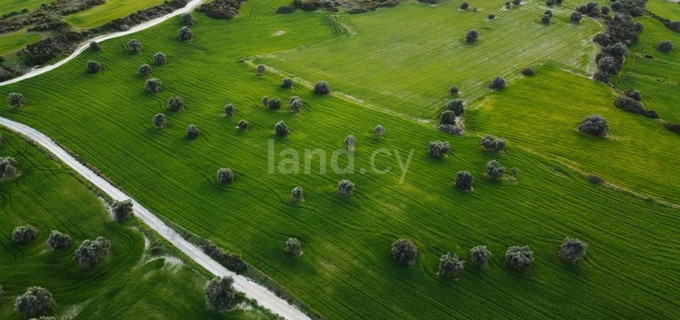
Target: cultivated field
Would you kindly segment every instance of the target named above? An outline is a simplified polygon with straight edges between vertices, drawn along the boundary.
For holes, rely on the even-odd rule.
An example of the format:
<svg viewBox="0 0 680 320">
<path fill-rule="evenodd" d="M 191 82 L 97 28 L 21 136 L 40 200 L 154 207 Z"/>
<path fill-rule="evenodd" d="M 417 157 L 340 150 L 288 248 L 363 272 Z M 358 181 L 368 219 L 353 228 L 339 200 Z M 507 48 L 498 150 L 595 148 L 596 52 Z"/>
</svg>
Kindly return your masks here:
<svg viewBox="0 0 680 320">
<path fill-rule="evenodd" d="M 107 23 L 115 19 L 122 18 L 137 11 L 145 9 L 157 5 L 162 4 L 165 0 L 108 0 L 105 4 L 99 5 L 83 11 L 67 16 L 65 19 L 70 25 L 76 28 L 89 28 L 99 26 Z"/>
</svg>

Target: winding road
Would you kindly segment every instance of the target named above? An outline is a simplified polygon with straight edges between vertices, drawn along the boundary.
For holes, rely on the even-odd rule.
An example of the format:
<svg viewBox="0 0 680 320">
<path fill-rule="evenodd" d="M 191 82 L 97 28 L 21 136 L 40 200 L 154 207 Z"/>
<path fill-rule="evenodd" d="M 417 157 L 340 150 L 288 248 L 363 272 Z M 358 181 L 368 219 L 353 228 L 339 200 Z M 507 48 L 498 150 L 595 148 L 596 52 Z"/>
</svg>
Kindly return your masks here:
<svg viewBox="0 0 680 320">
<path fill-rule="evenodd" d="M 166 224 L 149 210 L 104 179 L 82 164 L 46 135 L 33 128 L 21 123 L 0 116 L 0 125 L 10 130 L 21 134 L 43 147 L 56 156 L 67 165 L 113 199 L 120 201 L 130 199 L 133 203 L 134 213 L 138 218 L 177 248 L 189 258 L 216 276 L 231 276 L 234 280 L 234 286 L 236 290 L 242 292 L 249 298 L 257 301 L 259 305 L 287 319 L 294 320 L 312 320 L 295 307 L 279 297 L 263 286 L 254 282 L 250 279 L 230 271 L 204 253 L 201 249 L 187 241 L 177 232 Z M 180 14 L 191 11 L 204 0 L 192 0 L 184 7 L 166 15 L 134 27 L 127 31 L 108 34 L 99 36 L 82 43 L 73 54 L 55 64 L 30 71 L 22 76 L 0 83 L 0 86 L 11 84 L 46 73 L 63 65 L 76 57 L 86 49 L 90 41 L 102 41 L 127 35 L 152 27 Z"/>
</svg>

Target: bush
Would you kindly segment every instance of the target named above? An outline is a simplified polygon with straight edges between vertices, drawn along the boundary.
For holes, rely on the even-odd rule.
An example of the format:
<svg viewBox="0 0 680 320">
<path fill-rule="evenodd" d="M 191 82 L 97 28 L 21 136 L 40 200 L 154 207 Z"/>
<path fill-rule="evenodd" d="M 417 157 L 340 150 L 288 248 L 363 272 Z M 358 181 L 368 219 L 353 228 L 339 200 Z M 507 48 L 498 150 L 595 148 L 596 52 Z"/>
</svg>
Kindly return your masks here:
<svg viewBox="0 0 680 320">
<path fill-rule="evenodd" d="M 292 187 L 291 193 L 290 200 L 294 202 L 299 202 L 304 201 L 304 190 L 301 186 L 297 186 L 293 188 Z"/>
<path fill-rule="evenodd" d="M 91 41 L 89 44 L 89 48 L 92 52 L 93 51 L 97 52 L 101 50 L 101 47 L 99 43 L 95 41 Z"/>
<path fill-rule="evenodd" d="M 276 98 L 271 98 L 273 99 L 268 100 L 268 108 L 271 110 L 278 110 L 280 109 L 282 104 L 280 99 Z"/>
<path fill-rule="evenodd" d="M 633 99 L 637 101 L 641 101 L 642 99 L 642 97 L 641 93 L 637 90 L 630 90 L 626 92 L 626 96 Z"/>
<path fill-rule="evenodd" d="M 197 138 L 200 134 L 200 131 L 195 124 L 190 124 L 186 129 L 185 134 L 185 138 L 189 140 L 193 140 Z"/>
<path fill-rule="evenodd" d="M 10 93 L 9 92 L 8 98 L 7 100 L 9 105 L 14 108 L 23 107 L 26 103 L 26 99 L 22 94 L 14 92 Z"/>
<path fill-rule="evenodd" d="M 170 112 L 177 112 L 181 110 L 185 107 L 185 103 L 182 97 L 178 96 L 174 96 L 170 98 L 169 98 L 166 109 Z"/>
<path fill-rule="evenodd" d="M 234 304 L 236 297 L 236 291 L 233 286 L 234 281 L 232 277 L 217 277 L 209 282 L 204 291 L 208 306 L 216 311 L 223 312 L 231 309 Z"/>
<path fill-rule="evenodd" d="M 241 119 L 237 124 L 237 128 L 242 131 L 245 130 L 247 130 L 249 126 L 249 123 L 245 120 Z"/>
<path fill-rule="evenodd" d="M 515 5 L 519 5 L 521 4 L 521 0 L 512 0 L 512 4 Z"/>
<path fill-rule="evenodd" d="M 229 104 L 225 105 L 224 110 L 225 115 L 227 118 L 231 118 L 234 115 L 235 111 L 235 107 L 231 103 L 227 103 Z"/>
<path fill-rule="evenodd" d="M 552 10 L 545 10 L 544 13 L 544 15 L 548 15 L 550 17 L 554 16 L 553 15 Z"/>
<path fill-rule="evenodd" d="M 232 183 L 235 179 L 235 174 L 232 169 L 226 168 L 220 168 L 217 172 L 217 183 L 222 185 Z"/>
<path fill-rule="evenodd" d="M 596 175 L 588 175 L 587 177 L 588 181 L 589 181 L 594 184 L 599 185 L 601 185 L 605 183 L 604 179 Z"/>
<path fill-rule="evenodd" d="M 411 266 L 415 264 L 417 258 L 418 252 L 416 245 L 410 240 L 405 238 L 402 238 L 397 240 L 391 245 L 390 249 L 390 253 L 392 257 L 398 264 L 403 265 L 407 265 Z"/>
<path fill-rule="evenodd" d="M 293 87 L 294 81 L 290 78 L 283 78 L 280 86 L 283 88 L 289 89 Z"/>
<path fill-rule="evenodd" d="M 140 41 L 136 40 L 137 39 L 133 39 L 127 42 L 127 47 L 130 52 L 137 53 L 141 52 L 141 51 L 143 47 Z"/>
<path fill-rule="evenodd" d="M 584 118 L 581 123 L 578 127 L 578 130 L 582 133 L 599 137 L 605 137 L 609 128 L 608 123 L 604 118 L 598 115 L 591 115 Z"/>
<path fill-rule="evenodd" d="M 353 135 L 349 135 L 345 138 L 344 142 L 346 150 L 347 149 L 350 151 L 354 151 L 356 147 L 357 141 L 357 140 Z"/>
<path fill-rule="evenodd" d="M 570 21 L 573 22 L 580 22 L 582 18 L 582 13 L 577 11 L 573 11 L 570 17 Z"/>
<path fill-rule="evenodd" d="M 460 259 L 455 253 L 453 256 L 448 252 L 441 256 L 439 264 L 438 273 L 439 275 L 451 277 L 458 277 L 462 273 L 464 269 L 464 265 L 465 261 Z"/>
<path fill-rule="evenodd" d="M 74 259 L 78 263 L 80 267 L 85 269 L 97 266 L 110 252 L 111 245 L 109 240 L 101 236 L 93 240 L 86 240 L 76 249 Z"/>
<path fill-rule="evenodd" d="M 143 64 L 139 66 L 137 71 L 139 75 L 143 77 L 147 77 L 151 75 L 152 73 L 152 67 L 148 64 Z"/>
<path fill-rule="evenodd" d="M 281 137 L 285 137 L 289 135 L 289 129 L 283 120 L 279 121 L 275 124 L 274 129 L 276 136 Z"/>
<path fill-rule="evenodd" d="M 615 100 L 614 105 L 618 108 L 630 112 L 638 114 L 643 114 L 645 110 L 644 106 L 641 102 L 631 98 L 627 97 L 619 97 Z"/>
<path fill-rule="evenodd" d="M 672 51 L 673 47 L 673 45 L 671 41 L 661 41 L 657 46 L 657 50 L 668 53 L 668 52 Z"/>
<path fill-rule="evenodd" d="M 593 78 L 594 79 L 598 81 L 600 81 L 604 83 L 608 83 L 610 80 L 610 75 L 606 72 L 602 70 L 599 70 L 594 73 Z"/>
<path fill-rule="evenodd" d="M 463 129 L 455 125 L 447 124 L 441 124 L 438 126 L 438 130 L 450 134 L 462 136 L 464 133 Z"/>
<path fill-rule="evenodd" d="M 488 20 L 492 20 L 495 19 L 496 16 L 494 14 L 490 14 L 487 16 Z"/>
<path fill-rule="evenodd" d="M 544 14 L 541 19 L 541 23 L 544 24 L 550 24 L 551 20 L 551 16 L 546 14 Z"/>
<path fill-rule="evenodd" d="M 165 115 L 163 113 L 159 113 L 154 116 L 152 121 L 155 128 L 160 129 L 164 128 L 165 127 L 166 119 Z"/>
<path fill-rule="evenodd" d="M 465 110 L 465 108 L 463 100 L 459 99 L 451 99 L 453 100 L 449 100 L 446 104 L 446 109 L 454 112 L 456 116 L 462 116 Z"/>
<path fill-rule="evenodd" d="M 440 123 L 445 124 L 455 124 L 456 122 L 456 114 L 454 111 L 448 110 L 446 110 L 442 112 L 440 116 Z"/>
<path fill-rule="evenodd" d="M 303 106 L 303 102 L 302 101 L 299 97 L 295 96 L 292 96 L 289 101 L 291 112 L 296 113 L 296 114 L 300 112 Z"/>
<path fill-rule="evenodd" d="M 21 314 L 26 318 L 33 318 L 44 314 L 55 308 L 56 303 L 51 292 L 44 288 L 35 286 L 28 288 L 24 294 L 16 297 L 15 306 L 16 311 Z"/>
<path fill-rule="evenodd" d="M 182 26 L 178 31 L 178 36 L 177 36 L 179 41 L 188 41 L 193 40 L 194 36 L 193 37 L 193 32 L 186 26 Z"/>
<path fill-rule="evenodd" d="M 373 130 L 374 132 L 375 137 L 379 138 L 384 137 L 385 133 L 385 128 L 381 125 L 379 124 L 375 126 Z"/>
<path fill-rule="evenodd" d="M 602 57 L 597 61 L 597 65 L 599 69 L 610 74 L 615 74 L 618 72 L 619 66 L 619 62 L 612 56 L 607 55 L 607 56 Z"/>
<path fill-rule="evenodd" d="M 326 95 L 331 93 L 331 89 L 329 85 L 326 81 L 320 81 L 316 83 L 314 87 L 314 92 L 315 94 L 319 94 Z"/>
<path fill-rule="evenodd" d="M 231 19 L 237 15 L 240 5 L 242 1 L 226 0 L 216 0 L 203 4 L 195 10 L 198 12 L 201 12 L 212 18 L 217 19 L 223 19 L 227 20 Z"/>
<path fill-rule="evenodd" d="M 455 187 L 459 189 L 469 191 L 473 189 L 473 181 L 474 179 L 471 173 L 467 171 L 461 171 L 457 173 L 454 183 Z"/>
<path fill-rule="evenodd" d="M 47 242 L 47 246 L 52 250 L 65 249 L 70 248 L 71 244 L 71 237 L 56 230 L 52 230 L 49 235 Z"/>
<path fill-rule="evenodd" d="M 0 179 L 7 180 L 5 179 L 10 179 L 15 177 L 17 173 L 17 161 L 12 157 L 2 157 L 4 158 L 0 158 Z M 0 135 L 0 142 L 2 138 Z"/>
<path fill-rule="evenodd" d="M 501 138 L 496 138 L 490 135 L 485 135 L 485 136 L 481 138 L 481 144 L 485 150 L 490 150 L 495 152 L 499 152 L 504 151 L 506 147 L 506 143 L 505 139 Z"/>
<path fill-rule="evenodd" d="M 86 65 L 86 72 L 90 74 L 94 74 L 98 73 L 101 69 L 102 65 L 98 62 L 93 60 L 89 60 Z"/>
<path fill-rule="evenodd" d="M 465 37 L 467 43 L 473 43 L 477 41 L 479 36 L 478 32 L 474 29 L 470 30 L 469 30 Z"/>
<path fill-rule="evenodd" d="M 302 244 L 299 239 L 290 237 L 286 242 L 284 247 L 284 251 L 288 254 L 295 257 L 302 255 Z"/>
<path fill-rule="evenodd" d="M 443 158 L 451 149 L 450 145 L 448 141 L 443 142 L 438 140 L 434 140 L 429 143 L 428 152 L 432 157 L 439 158 Z"/>
<path fill-rule="evenodd" d="M 203 242 L 199 245 L 202 249 L 204 253 L 211 257 L 219 263 L 224 266 L 228 269 L 235 272 L 239 273 L 245 271 L 247 268 L 247 266 L 240 255 L 232 252 L 226 252 L 219 248 L 209 241 L 201 241 Z"/>
<path fill-rule="evenodd" d="M 505 255 L 505 259 L 509 268 L 516 271 L 525 271 L 529 269 L 533 266 L 534 260 L 533 253 L 528 246 L 512 246 L 507 249 Z"/>
<path fill-rule="evenodd" d="M 471 247 L 470 254 L 470 259 L 474 264 L 479 266 L 483 266 L 487 265 L 488 261 L 492 255 L 492 253 L 488 250 L 486 246 L 482 245 L 479 245 L 472 248 Z"/>
<path fill-rule="evenodd" d="M 486 173 L 489 177 L 490 178 L 494 180 L 498 180 L 502 178 L 504 174 L 505 168 L 505 167 L 500 164 L 497 160 L 490 160 L 486 165 L 485 173 L 486 171 Z"/>
<path fill-rule="evenodd" d="M 535 70 L 532 68 L 526 68 L 521 71 L 521 73 L 522 75 L 527 76 L 534 76 L 535 74 Z"/>
<path fill-rule="evenodd" d="M 20 245 L 24 245 L 28 243 L 33 241 L 37 236 L 38 230 L 37 228 L 31 225 L 25 225 L 23 226 L 15 227 L 12 233 L 12 239 L 16 244 Z"/>
<path fill-rule="evenodd" d="M 157 93 L 161 91 L 162 89 L 162 83 L 160 79 L 156 78 L 146 79 L 146 84 L 145 89 L 147 93 Z"/>
<path fill-rule="evenodd" d="M 343 179 L 338 182 L 337 191 L 338 195 L 343 198 L 347 198 L 353 195 L 353 191 L 355 187 L 354 183 L 353 183 L 349 180 Z"/>
<path fill-rule="evenodd" d="M 154 54 L 153 59 L 153 63 L 156 65 L 162 65 L 167 64 L 167 57 L 164 53 L 160 52 L 158 52 Z"/>
<path fill-rule="evenodd" d="M 451 86 L 449 89 L 449 93 L 454 96 L 459 94 L 459 88 L 456 86 Z"/>
<path fill-rule="evenodd" d="M 266 69 L 265 65 L 261 64 L 257 66 L 257 73 L 258 75 L 262 75 L 265 74 L 266 70 Z"/>
<path fill-rule="evenodd" d="M 489 86 L 490 89 L 497 90 L 501 90 L 505 88 L 506 86 L 506 82 L 504 78 L 499 76 L 498 76 L 494 78 L 492 82 Z"/>
<path fill-rule="evenodd" d="M 620 42 L 616 42 L 616 43 L 609 45 L 608 45 L 603 48 L 603 52 L 610 54 L 617 57 L 622 57 L 627 53 L 628 49 L 628 47 L 624 44 Z"/>
<path fill-rule="evenodd" d="M 180 16 L 180 23 L 183 25 L 187 26 L 191 26 L 195 24 L 195 20 L 192 14 L 187 12 L 188 13 L 182 13 Z"/>
<path fill-rule="evenodd" d="M 583 260 L 586 255 L 588 245 L 580 240 L 566 237 L 562 244 L 559 252 L 559 256 L 565 261 L 572 264 L 576 264 L 582 260 Z"/>
<path fill-rule="evenodd" d="M 265 96 L 261 99 L 261 103 L 264 107 L 268 107 L 269 105 L 269 98 L 266 96 Z"/>
<path fill-rule="evenodd" d="M 680 134 L 680 123 L 663 123 L 664 127 L 673 132 L 677 134 Z"/>
<path fill-rule="evenodd" d="M 123 201 L 114 201 L 111 207 L 112 208 L 112 212 L 114 216 L 114 221 L 118 222 L 122 222 L 126 221 L 132 217 L 133 213 L 133 205 L 132 200 L 128 199 Z"/>
<path fill-rule="evenodd" d="M 469 8 L 469 4 L 466 2 L 462 2 L 459 7 L 460 10 L 467 10 Z"/>
<path fill-rule="evenodd" d="M 608 15 L 610 12 L 610 8 L 606 6 L 602 6 L 604 7 L 601 7 L 601 14 L 604 15 Z"/>
</svg>

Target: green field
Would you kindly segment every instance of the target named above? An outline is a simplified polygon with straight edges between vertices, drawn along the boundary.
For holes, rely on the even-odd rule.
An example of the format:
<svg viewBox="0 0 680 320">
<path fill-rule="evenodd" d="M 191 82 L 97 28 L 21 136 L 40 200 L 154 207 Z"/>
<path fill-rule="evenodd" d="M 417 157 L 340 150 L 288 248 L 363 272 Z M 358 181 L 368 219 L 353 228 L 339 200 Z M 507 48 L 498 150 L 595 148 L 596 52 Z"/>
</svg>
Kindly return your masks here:
<svg viewBox="0 0 680 320">
<path fill-rule="evenodd" d="M 192 317 L 222 319 L 257 319 L 258 313 L 237 311 L 222 316 L 208 310 L 202 297 L 202 287 L 208 278 L 204 271 L 171 255 L 153 258 L 145 247 L 141 232 L 112 223 L 101 201 L 83 183 L 74 177 L 73 173 L 21 139 L 4 130 L 2 134 L 4 143 L 0 148 L 0 156 L 12 156 L 16 158 L 21 174 L 16 180 L 0 182 L 0 222 L 2 226 L 0 241 L 0 283 L 5 293 L 0 300 L 0 319 L 23 319 L 14 309 L 14 299 L 30 286 L 43 286 L 52 292 L 58 305 L 54 315 L 70 319 L 186 319 Z M 102 234 L 112 242 L 111 255 L 94 270 L 81 270 L 73 260 L 73 250 L 85 239 L 93 239 Z M 39 228 L 38 238 L 28 245 L 18 246 L 10 240 L 13 227 L 30 223 Z M 63 251 L 50 252 L 45 243 L 51 229 L 57 229 L 72 236 L 72 249 Z"/>
<path fill-rule="evenodd" d="M 649 11 L 669 20 L 673 21 L 680 20 L 680 4 L 678 0 L 652 0 L 647 2 L 646 7 Z"/>
<path fill-rule="evenodd" d="M 95 6 L 87 10 L 66 16 L 64 20 L 72 26 L 76 28 L 89 28 L 99 26 L 107 23 L 115 19 L 122 18 L 137 11 L 149 8 L 163 3 L 165 0 L 108 0 L 105 4 L 101 5 Z"/>
<path fill-rule="evenodd" d="M 146 207 L 180 227 L 210 239 L 224 247 L 244 253 L 245 258 L 327 319 L 624 318 L 666 319 L 676 317 L 680 292 L 680 239 L 676 236 L 679 210 L 590 183 L 578 171 L 600 175 L 617 186 L 679 204 L 676 169 L 679 160 L 672 153 L 679 140 L 654 121 L 613 108 L 614 91 L 581 75 L 589 68 L 595 47 L 588 39 L 601 30 L 597 23 L 586 19 L 578 26 L 565 23 L 573 3 L 564 3 L 550 27 L 537 24 L 544 3 L 532 2 L 508 12 L 499 10 L 501 3 L 479 2 L 480 13 L 457 11 L 455 2 L 432 7 L 408 3 L 363 15 L 339 17 L 352 31 L 343 32 L 342 24 L 328 13 L 271 14 L 275 8 L 290 1 L 251 0 L 245 3 L 238 19 L 217 22 L 195 13 L 194 40 L 183 44 L 176 40 L 176 19 L 133 36 L 145 45 L 142 54 L 125 54 L 121 48 L 131 37 L 104 42 L 100 53 L 87 52 L 61 68 L 32 79 L 0 89 L 0 97 L 19 90 L 29 101 L 21 110 L 0 109 L 0 115 L 34 126 L 89 161 Z M 355 168 L 369 168 L 370 154 L 376 148 L 397 149 L 404 158 L 412 148 L 416 151 L 403 185 L 395 158 L 378 157 L 377 165 L 395 167 L 390 174 L 268 174 L 267 143 L 278 120 L 286 120 L 292 135 L 276 139 L 278 153 L 282 148 L 335 150 L 349 133 L 358 137 Z M 486 84 L 498 73 L 512 79 L 506 91 L 489 95 L 470 107 L 465 123 L 469 131 L 466 137 L 446 136 L 429 123 L 410 118 L 435 118 L 451 84 L 459 84 L 465 99 L 476 99 L 487 93 Z M 458 282 L 435 275 L 439 256 L 448 250 L 467 259 L 470 246 L 486 243 L 494 254 L 489 267 L 483 270 L 469 265 Z M 510 272 L 502 260 L 506 246 L 529 244 L 537 256 L 535 268 L 525 275 Z M 153 69 L 166 89 L 157 95 L 144 94 L 144 80 L 134 72 L 158 50 L 168 54 L 169 64 Z M 390 243 L 402 235 L 413 239 L 420 248 L 418 263 L 412 268 L 396 266 L 387 253 Z M 579 135 L 575 129 L 582 116 L 599 112 L 609 119 L 613 131 L 610 139 L 598 140 Z M 564 263 L 555 255 L 564 236 L 578 237 L 590 244 L 589 255 L 578 268 Z M 285 111 L 269 111 L 258 104 L 263 95 L 284 99 L 297 94 L 310 106 L 297 116 Z M 483 167 L 490 158 L 520 169 L 519 181 L 492 182 L 483 176 Z M 151 119 L 175 93 L 185 97 L 186 110 L 168 116 L 167 129 L 153 130 Z M 488 133 L 508 138 L 510 148 L 500 156 L 486 153 L 479 146 L 479 135 Z M 252 64 L 241 62 L 253 57 L 298 80 L 293 90 L 280 89 L 281 76 L 273 71 L 258 77 Z M 450 140 L 454 152 L 447 159 L 435 160 L 425 154 L 429 140 Z M 450 185 L 456 171 L 468 170 L 476 176 L 474 193 L 459 192 Z M 305 84 L 323 79 L 347 95 L 315 96 Z M 358 186 L 354 197 L 343 201 L 334 194 L 338 179 L 349 178 Z M 302 239 L 305 254 L 293 260 L 281 250 L 290 235 Z M 215 173 L 219 167 L 232 167 L 238 176 L 227 188 L 214 185 Z M 297 206 L 287 201 L 291 187 L 302 184 L 307 201 Z M 474 27 L 481 31 L 481 42 L 471 47 L 459 43 L 467 30 Z M 85 62 L 91 58 L 103 63 L 103 71 L 95 75 L 85 74 Z M 191 142 L 182 138 L 188 124 L 197 124 L 202 134 Z M 373 139 L 371 130 L 378 122 L 388 129 L 384 140 Z M 535 78 L 519 78 L 518 72 L 529 65 L 538 68 Z M 236 117 L 227 120 L 221 112 L 228 101 L 236 106 Z M 247 119 L 252 127 L 244 133 L 233 129 L 239 119 Z M 501 38 L 522 33 L 521 43 L 503 42 Z M 486 14 L 496 12 L 499 20 L 486 22 Z"/>
<path fill-rule="evenodd" d="M 24 9 L 28 9 L 30 10 L 34 9 L 38 7 L 44 3 L 49 3 L 52 1 L 46 0 L 4 0 L 0 2 L 0 15 L 12 12 L 14 11 L 19 12 Z"/>
<path fill-rule="evenodd" d="M 30 33 L 22 31 L 12 33 L 0 35 L 0 56 L 6 55 L 17 51 L 22 48 L 27 44 L 35 42 L 41 39 L 41 35 L 36 33 Z"/>
</svg>

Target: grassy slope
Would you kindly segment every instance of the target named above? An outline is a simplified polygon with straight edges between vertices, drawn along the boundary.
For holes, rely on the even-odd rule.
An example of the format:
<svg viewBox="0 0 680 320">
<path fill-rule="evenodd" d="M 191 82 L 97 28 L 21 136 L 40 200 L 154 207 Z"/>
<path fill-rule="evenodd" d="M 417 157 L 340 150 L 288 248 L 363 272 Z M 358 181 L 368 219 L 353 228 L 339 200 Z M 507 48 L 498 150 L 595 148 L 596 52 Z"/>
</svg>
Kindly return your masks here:
<svg viewBox="0 0 680 320">
<path fill-rule="evenodd" d="M 25 8 L 30 10 L 34 9 L 38 7 L 42 4 L 52 2 L 48 0 L 4 0 L 0 2 L 0 15 L 8 13 L 14 11 L 20 11 Z"/>
<path fill-rule="evenodd" d="M 670 297 L 679 296 L 680 264 L 672 254 L 680 249 L 680 240 L 673 236 L 679 219 L 676 211 L 591 185 L 567 168 L 516 147 L 523 143 L 511 139 L 509 152 L 497 157 L 508 166 L 521 168 L 520 183 L 492 183 L 482 177 L 482 167 L 492 156 L 478 149 L 478 137 L 449 137 L 428 126 L 333 97 L 315 97 L 299 84 L 291 93 L 278 88 L 279 76 L 256 77 L 253 68 L 238 62 L 239 58 L 308 46 L 333 37 L 326 14 L 304 13 L 275 17 L 265 15 L 284 2 L 249 1 L 241 18 L 227 22 L 199 18 L 193 43 L 176 43 L 176 20 L 136 35 L 146 46 L 142 55 L 125 55 L 120 48 L 129 39 L 118 39 L 104 43 L 102 53 L 87 53 L 60 69 L 14 86 L 0 88 L 0 97 L 18 89 L 29 98 L 29 105 L 18 111 L 0 110 L 0 114 L 35 126 L 85 157 L 138 199 L 163 216 L 222 245 L 245 253 L 246 258 L 328 318 L 477 318 L 481 309 L 491 318 L 577 318 L 672 317 L 679 304 Z M 282 118 L 291 126 L 292 135 L 278 143 L 295 148 L 322 148 L 330 152 L 350 133 L 359 137 L 356 168 L 367 167 L 371 150 L 380 147 L 416 152 L 405 184 L 398 185 L 398 169 L 387 175 L 267 175 L 266 140 L 272 136 L 272 125 Z M 495 255 L 487 271 L 469 267 L 460 281 L 440 279 L 435 274 L 438 256 L 447 250 L 467 256 L 468 247 L 482 243 L 488 244 Z M 159 49 L 167 53 L 171 63 L 154 70 L 167 89 L 154 97 L 143 93 L 143 81 L 134 74 L 137 67 Z M 529 275 L 518 275 L 504 269 L 501 256 L 506 245 L 529 244 L 535 250 L 538 265 Z M 565 235 L 578 236 L 591 244 L 590 256 L 579 269 L 562 264 L 554 253 Z M 414 268 L 395 267 L 387 253 L 388 244 L 399 236 L 409 236 L 420 246 L 421 258 Z M 262 110 L 257 101 L 264 95 L 286 98 L 298 94 L 312 106 L 300 115 Z M 150 120 L 171 94 L 183 94 L 188 110 L 169 116 L 168 128 L 160 132 L 151 129 Z M 449 139 L 455 150 L 450 158 L 436 162 L 424 154 L 428 140 Z M 458 170 L 469 170 L 478 178 L 474 193 L 460 193 L 450 187 L 451 178 Z M 281 251 L 284 240 L 295 235 L 305 242 L 305 255 L 293 261 Z M 340 201 L 334 194 L 336 181 L 349 176 L 358 186 L 354 198 Z M 236 183 L 228 187 L 216 187 L 213 182 L 216 169 L 227 165 L 239 174 Z M 298 184 L 305 186 L 307 201 L 299 207 L 287 203 L 289 188 Z M 196 123 L 202 131 L 202 137 L 189 143 L 181 137 L 187 124 Z M 93 58 L 103 63 L 105 70 L 94 76 L 84 74 L 84 62 Z M 379 122 L 386 126 L 388 135 L 382 142 L 371 138 L 370 129 Z M 237 117 L 229 120 L 222 118 L 222 106 L 229 101 L 236 105 Z M 233 130 L 236 120 L 249 119 L 253 128 L 242 134 Z M 379 166 L 399 167 L 394 159 L 379 158 Z M 636 125 L 638 118 L 621 117 L 622 125 Z M 598 87 L 592 91 L 601 96 L 611 95 L 607 88 Z M 287 32 L 281 36 L 273 36 L 279 29 Z M 641 130 L 653 132 L 656 126 Z"/>
<path fill-rule="evenodd" d="M 157 5 L 162 4 L 165 0 L 108 0 L 105 4 L 93 7 L 87 10 L 70 15 L 64 18 L 71 26 L 78 28 L 88 28 L 102 25 L 115 19 L 124 17 L 132 13 Z"/>
<path fill-rule="evenodd" d="M 41 35 L 37 33 L 31 33 L 23 31 L 16 32 L 0 35 L 0 56 L 1 56 L 17 51 L 22 48 L 27 44 L 35 42 L 41 39 Z"/>
<path fill-rule="evenodd" d="M 4 144 L 0 149 L 1 156 L 14 156 L 17 160 L 22 174 L 17 180 L 0 182 L 0 222 L 2 226 L 0 241 L 0 282 L 6 294 L 0 299 L 0 319 L 20 319 L 19 314 L 14 311 L 14 298 L 25 291 L 27 287 L 35 285 L 46 287 L 53 293 L 58 304 L 57 315 L 69 314 L 78 319 L 185 319 L 189 317 L 234 319 L 249 318 L 244 312 L 235 312 L 223 317 L 206 309 L 200 289 L 207 279 L 192 266 L 173 267 L 162 259 L 149 260 L 140 233 L 111 222 L 100 200 L 68 171 L 51 160 L 44 154 L 21 139 L 3 130 Z M 80 270 L 72 259 L 74 248 L 85 239 L 92 239 L 100 235 L 110 238 L 112 245 L 111 255 L 96 269 L 89 271 Z M 71 235 L 75 244 L 70 250 L 52 253 L 47 249 L 45 242 L 51 229 L 58 229 Z M 14 226 L 28 224 L 36 225 L 40 230 L 38 238 L 30 244 L 18 247 L 11 240 L 11 232 Z"/>
<path fill-rule="evenodd" d="M 636 45 L 631 48 L 630 53 L 626 56 L 627 61 L 619 74 L 614 80 L 617 87 L 624 89 L 638 89 L 643 95 L 643 102 L 648 109 L 656 110 L 661 118 L 671 122 L 680 122 L 680 99 L 678 99 L 678 91 L 680 87 L 680 43 L 680 35 L 666 28 L 661 22 L 649 17 L 643 17 L 637 19 L 644 24 L 645 29 Z M 669 54 L 656 50 L 656 46 L 659 42 L 669 40 L 676 46 Z M 646 58 L 645 55 L 652 55 L 653 59 Z"/>
<path fill-rule="evenodd" d="M 674 1 L 666 0 L 649 0 L 646 5 L 646 9 L 654 13 L 672 21 L 680 20 L 680 5 L 678 0 L 672 0 Z"/>
</svg>

